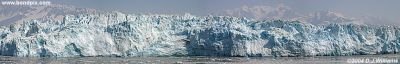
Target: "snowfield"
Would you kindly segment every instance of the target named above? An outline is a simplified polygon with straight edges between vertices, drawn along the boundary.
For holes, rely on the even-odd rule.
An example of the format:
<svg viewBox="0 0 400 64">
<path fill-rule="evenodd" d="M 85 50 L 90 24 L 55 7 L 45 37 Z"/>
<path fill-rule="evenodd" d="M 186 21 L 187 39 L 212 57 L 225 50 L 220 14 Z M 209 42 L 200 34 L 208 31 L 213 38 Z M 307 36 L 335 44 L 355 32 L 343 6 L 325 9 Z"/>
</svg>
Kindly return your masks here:
<svg viewBox="0 0 400 64">
<path fill-rule="evenodd" d="M 314 25 L 297 21 L 268 20 L 264 21 L 258 21 L 249 19 L 224 16 L 210 16 L 202 17 L 190 15 L 140 15 L 117 13 L 105 13 L 103 14 L 92 14 L 70 15 L 65 16 L 63 20 L 54 20 L 50 19 L 46 20 L 35 20 L 16 23 L 12 25 L 0 27 L 0 55 L 7 56 L 34 57 L 71 57 L 94 56 L 116 56 L 120 57 L 143 56 L 334 56 L 353 55 L 398 53 L 400 50 L 400 28 L 396 26 L 361 25 L 349 24 Z"/>
</svg>

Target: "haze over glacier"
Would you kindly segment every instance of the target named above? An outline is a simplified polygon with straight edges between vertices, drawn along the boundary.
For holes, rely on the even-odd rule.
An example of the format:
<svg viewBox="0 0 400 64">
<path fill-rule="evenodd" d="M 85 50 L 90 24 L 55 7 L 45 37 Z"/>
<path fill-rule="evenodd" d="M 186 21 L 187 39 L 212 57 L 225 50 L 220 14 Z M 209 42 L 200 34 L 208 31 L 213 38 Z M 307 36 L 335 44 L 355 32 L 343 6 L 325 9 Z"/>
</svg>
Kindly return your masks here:
<svg viewBox="0 0 400 64">
<path fill-rule="evenodd" d="M 127 14 L 116 12 L 111 13 L 89 14 L 67 15 L 61 20 L 55 20 L 51 18 L 20 22 L 7 26 L 1 26 L 0 31 L 0 55 L 10 56 L 35 57 L 65 57 L 88 56 L 120 56 L 124 57 L 137 56 L 323 56 L 359 55 L 368 54 L 376 54 L 397 53 L 399 50 L 400 31 L 398 26 L 359 25 L 351 24 L 339 24 L 317 25 L 296 21 L 274 20 L 256 20 L 226 16 L 196 16 L 188 14 L 182 15 L 143 15 Z"/>
</svg>

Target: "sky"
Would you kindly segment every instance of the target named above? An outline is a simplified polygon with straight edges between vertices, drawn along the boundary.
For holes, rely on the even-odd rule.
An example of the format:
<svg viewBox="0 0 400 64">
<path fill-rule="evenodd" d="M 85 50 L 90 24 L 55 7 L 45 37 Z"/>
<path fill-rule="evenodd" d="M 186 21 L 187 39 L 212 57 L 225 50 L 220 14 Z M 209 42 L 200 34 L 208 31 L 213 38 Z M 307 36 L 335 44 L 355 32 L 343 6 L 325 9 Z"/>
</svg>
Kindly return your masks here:
<svg viewBox="0 0 400 64">
<path fill-rule="evenodd" d="M 293 10 L 298 12 L 302 12 L 307 13 L 305 12 L 325 11 L 327 10 L 340 12 L 346 15 L 351 16 L 371 16 L 378 17 L 394 21 L 400 20 L 400 13 L 397 11 L 400 11 L 400 0 L 48 0 L 55 4 L 60 4 L 73 5 L 77 7 L 88 8 L 92 8 L 102 10 L 111 10 L 111 11 L 115 10 L 123 12 L 132 13 L 149 13 L 172 14 L 178 14 L 189 13 L 197 15 L 208 15 L 211 13 L 218 13 L 218 11 L 222 11 L 230 9 L 239 8 L 243 6 L 271 6 L 284 5 L 289 7 Z"/>
</svg>

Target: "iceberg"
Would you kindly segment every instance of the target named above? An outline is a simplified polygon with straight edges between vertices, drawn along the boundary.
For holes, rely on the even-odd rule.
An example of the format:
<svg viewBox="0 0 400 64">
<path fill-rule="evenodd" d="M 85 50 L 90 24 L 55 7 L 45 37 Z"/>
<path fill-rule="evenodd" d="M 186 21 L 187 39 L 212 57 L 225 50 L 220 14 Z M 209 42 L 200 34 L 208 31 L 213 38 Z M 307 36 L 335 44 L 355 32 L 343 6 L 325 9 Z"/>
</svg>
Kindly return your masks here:
<svg viewBox="0 0 400 64">
<path fill-rule="evenodd" d="M 146 56 L 338 56 L 355 55 L 378 54 L 386 54 L 399 52 L 400 46 L 400 28 L 396 26 L 360 25 L 352 24 L 341 24 L 315 25 L 298 21 L 270 20 L 255 20 L 244 18 L 225 16 L 196 16 L 188 14 L 182 15 L 141 15 L 117 13 L 104 13 L 100 14 L 92 14 L 66 15 L 62 20 L 42 19 L 20 22 L 7 26 L 0 26 L 0 55 L 7 56 L 32 57 L 76 57 L 99 56 L 112 56 L 123 57 Z"/>
</svg>

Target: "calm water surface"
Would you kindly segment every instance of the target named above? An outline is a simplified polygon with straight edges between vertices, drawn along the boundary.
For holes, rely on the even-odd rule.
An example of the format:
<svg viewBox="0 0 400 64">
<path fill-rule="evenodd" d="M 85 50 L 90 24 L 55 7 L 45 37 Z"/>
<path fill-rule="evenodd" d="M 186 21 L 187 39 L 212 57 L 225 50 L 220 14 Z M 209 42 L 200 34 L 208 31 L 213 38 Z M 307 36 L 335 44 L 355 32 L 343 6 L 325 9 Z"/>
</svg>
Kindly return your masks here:
<svg viewBox="0 0 400 64">
<path fill-rule="evenodd" d="M 106 64 L 177 64 L 190 64 L 194 63 L 217 64 L 289 64 L 294 64 L 292 63 L 301 64 L 339 64 L 354 63 L 358 62 L 365 63 L 398 63 L 400 56 L 399 54 L 389 54 L 385 55 L 369 55 L 347 56 L 327 56 L 305 57 L 77 57 L 55 58 L 43 58 L 21 57 L 16 57 L 0 56 L 0 64 L 97 64 L 101 63 Z"/>
</svg>

